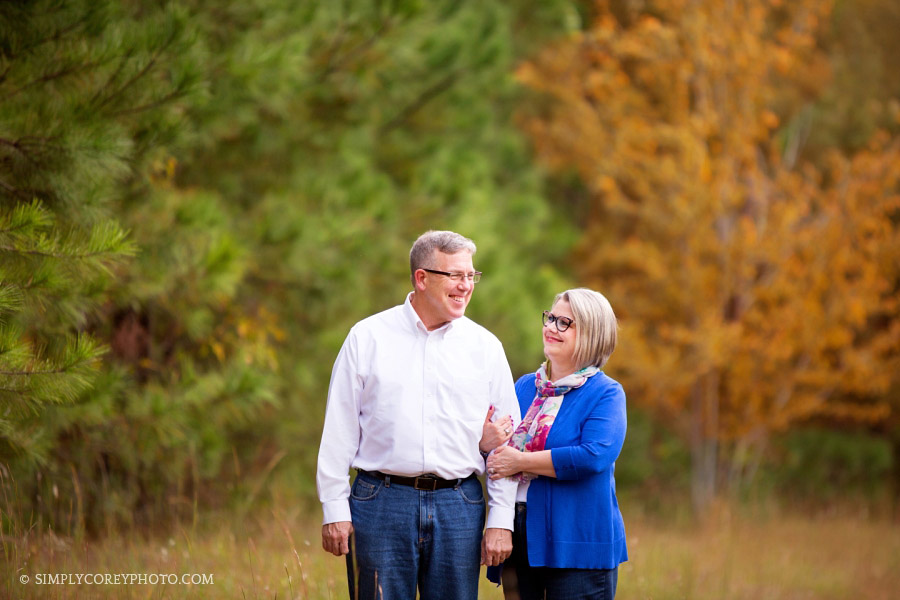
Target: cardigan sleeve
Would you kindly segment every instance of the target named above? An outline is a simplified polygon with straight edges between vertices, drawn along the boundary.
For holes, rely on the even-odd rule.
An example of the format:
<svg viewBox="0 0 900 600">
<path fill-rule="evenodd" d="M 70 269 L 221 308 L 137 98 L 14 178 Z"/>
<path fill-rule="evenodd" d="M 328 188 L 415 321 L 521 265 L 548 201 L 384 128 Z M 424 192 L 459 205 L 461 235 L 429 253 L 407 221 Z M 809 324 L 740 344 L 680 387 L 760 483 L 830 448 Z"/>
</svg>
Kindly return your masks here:
<svg viewBox="0 0 900 600">
<path fill-rule="evenodd" d="M 609 469 L 618 457 L 624 443 L 626 427 L 625 395 L 620 383 L 610 380 L 610 384 L 599 390 L 597 398 L 581 432 L 580 444 L 555 448 L 551 450 L 552 463 L 558 480 L 574 480 L 586 477 Z"/>
</svg>

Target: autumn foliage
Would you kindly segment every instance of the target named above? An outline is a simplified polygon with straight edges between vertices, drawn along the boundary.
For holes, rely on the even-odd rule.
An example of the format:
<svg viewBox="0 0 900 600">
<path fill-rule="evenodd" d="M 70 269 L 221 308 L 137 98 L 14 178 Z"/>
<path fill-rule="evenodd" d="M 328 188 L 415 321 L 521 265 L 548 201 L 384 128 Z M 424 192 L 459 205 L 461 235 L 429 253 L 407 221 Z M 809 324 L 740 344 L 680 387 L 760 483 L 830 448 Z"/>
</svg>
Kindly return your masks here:
<svg viewBox="0 0 900 600">
<path fill-rule="evenodd" d="M 592 25 L 547 49 L 518 69 L 518 80 L 541 95 L 540 107 L 522 116 L 541 160 L 555 172 L 576 173 L 589 199 L 587 220 L 575 263 L 583 282 L 607 293 L 621 318 L 623 340 L 611 367 L 630 391 L 629 401 L 650 406 L 676 425 L 693 444 L 695 501 L 703 505 L 726 475 L 737 481 L 751 473 L 770 433 L 818 415 L 873 424 L 890 414 L 889 389 L 897 382 L 898 296 L 900 241 L 900 141 L 882 133 L 853 157 L 832 150 L 816 165 L 801 160 L 804 137 L 791 120 L 828 82 L 829 63 L 817 44 L 817 34 L 829 17 L 830 3 L 816 0 L 659 0 L 638 4 L 596 1 Z"/>
</svg>

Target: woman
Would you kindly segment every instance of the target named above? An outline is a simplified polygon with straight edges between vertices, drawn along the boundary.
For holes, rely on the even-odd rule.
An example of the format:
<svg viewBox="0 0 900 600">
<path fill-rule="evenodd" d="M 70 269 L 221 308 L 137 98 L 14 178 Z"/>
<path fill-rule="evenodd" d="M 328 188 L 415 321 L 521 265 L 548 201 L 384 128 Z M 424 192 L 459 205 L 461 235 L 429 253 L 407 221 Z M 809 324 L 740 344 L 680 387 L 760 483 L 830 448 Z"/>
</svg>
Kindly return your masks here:
<svg viewBox="0 0 900 600">
<path fill-rule="evenodd" d="M 519 597 L 526 600 L 546 598 L 550 600 L 614 599 L 619 565 L 627 559 L 624 525 L 615 494 L 614 465 L 624 442 L 626 427 L 625 396 L 621 385 L 600 371 L 615 348 L 617 337 L 617 321 L 608 300 L 599 293 L 581 287 L 558 294 L 550 311 L 544 311 L 543 343 L 546 360 L 536 373 L 523 376 L 515 385 L 523 418 L 507 445 L 501 445 L 487 458 L 488 475 L 493 479 L 512 477 L 519 481 L 516 511 L 513 554 L 504 565 L 504 590 L 507 598 L 516 596 L 506 577 L 515 572 Z"/>
</svg>

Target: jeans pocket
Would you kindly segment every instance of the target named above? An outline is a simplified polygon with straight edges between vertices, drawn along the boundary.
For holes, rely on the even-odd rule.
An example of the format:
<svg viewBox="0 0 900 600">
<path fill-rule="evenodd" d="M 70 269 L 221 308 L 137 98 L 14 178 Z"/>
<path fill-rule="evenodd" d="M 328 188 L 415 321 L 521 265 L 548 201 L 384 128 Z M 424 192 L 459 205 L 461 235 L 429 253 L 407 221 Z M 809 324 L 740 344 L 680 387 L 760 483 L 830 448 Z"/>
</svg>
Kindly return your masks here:
<svg viewBox="0 0 900 600">
<path fill-rule="evenodd" d="M 483 491 L 479 483 L 476 480 L 477 485 L 465 485 L 465 484 L 458 486 L 457 490 L 462 499 L 468 504 L 479 505 L 483 505 L 485 502 Z M 467 492 L 467 487 L 469 488 Z"/>
<path fill-rule="evenodd" d="M 350 497 L 358 501 L 367 501 L 376 498 L 383 486 L 383 482 L 379 482 L 378 484 L 374 484 L 357 477 L 352 487 L 351 488 Z"/>
</svg>

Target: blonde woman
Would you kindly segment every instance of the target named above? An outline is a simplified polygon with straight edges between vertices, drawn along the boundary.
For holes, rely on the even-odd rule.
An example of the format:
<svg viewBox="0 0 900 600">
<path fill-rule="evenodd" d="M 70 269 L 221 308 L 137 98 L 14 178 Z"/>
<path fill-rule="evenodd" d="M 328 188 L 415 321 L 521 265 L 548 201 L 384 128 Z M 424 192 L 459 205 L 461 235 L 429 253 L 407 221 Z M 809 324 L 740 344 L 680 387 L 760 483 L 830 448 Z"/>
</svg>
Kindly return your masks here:
<svg viewBox="0 0 900 600">
<path fill-rule="evenodd" d="M 614 467 L 624 441 L 626 430 L 626 408 L 623 388 L 601 370 L 614 350 L 617 339 L 617 321 L 608 300 L 598 292 L 581 288 L 559 293 L 550 311 L 544 311 L 542 335 L 546 360 L 536 372 L 520 377 L 515 387 L 523 419 L 507 444 L 499 446 L 487 459 L 488 474 L 491 479 L 512 478 L 519 481 L 512 555 L 503 565 L 504 591 L 508 598 L 560 600 L 593 599 L 613 600 L 617 585 L 618 565 L 628 559 L 624 527 L 615 492 Z M 497 573 L 494 569 L 488 576 L 497 581 Z"/>
</svg>

